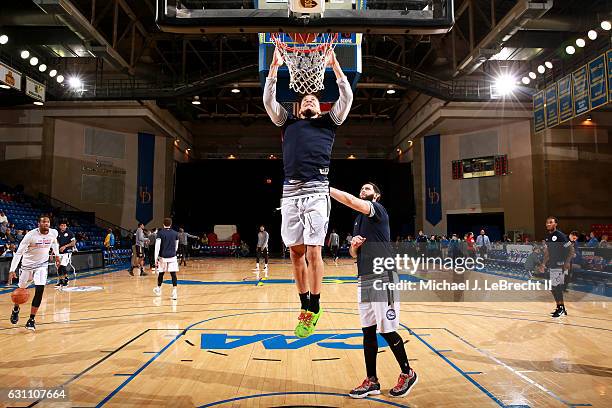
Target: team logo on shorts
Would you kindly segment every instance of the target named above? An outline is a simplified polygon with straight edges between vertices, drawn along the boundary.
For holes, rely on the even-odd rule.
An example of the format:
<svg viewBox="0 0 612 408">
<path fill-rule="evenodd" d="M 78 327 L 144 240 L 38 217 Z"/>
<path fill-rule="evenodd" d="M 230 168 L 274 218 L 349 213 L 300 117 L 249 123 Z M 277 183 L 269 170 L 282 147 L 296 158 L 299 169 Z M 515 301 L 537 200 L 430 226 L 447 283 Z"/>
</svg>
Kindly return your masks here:
<svg viewBox="0 0 612 408">
<path fill-rule="evenodd" d="M 386 316 L 388 320 L 394 320 L 396 317 L 396 311 L 395 313 L 394 309 L 388 309 L 386 313 Z"/>
</svg>

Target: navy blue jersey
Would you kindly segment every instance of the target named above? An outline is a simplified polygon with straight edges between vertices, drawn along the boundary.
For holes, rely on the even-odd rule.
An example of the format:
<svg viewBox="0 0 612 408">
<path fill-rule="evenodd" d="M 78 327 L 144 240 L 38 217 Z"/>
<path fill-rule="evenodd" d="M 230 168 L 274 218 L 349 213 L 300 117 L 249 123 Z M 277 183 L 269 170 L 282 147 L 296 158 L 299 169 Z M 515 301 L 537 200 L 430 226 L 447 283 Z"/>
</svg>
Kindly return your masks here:
<svg viewBox="0 0 612 408">
<path fill-rule="evenodd" d="M 314 180 L 323 181 L 327 180 L 335 134 L 337 126 L 328 113 L 314 119 L 301 119 L 289 114 L 282 128 L 282 143 L 284 172 L 286 181 L 291 180 L 310 181 Z"/>
<path fill-rule="evenodd" d="M 75 239 L 75 235 L 68 229 L 67 229 L 63 232 L 62 233 L 59 229 L 58 231 L 58 235 L 57 239 L 59 247 L 65 246 Z M 71 248 L 66 248 L 62 253 L 72 252 L 74 248 L 70 247 Z"/>
<path fill-rule="evenodd" d="M 178 237 L 178 232 L 172 229 L 168 228 L 164 228 L 159 230 L 157 234 L 157 239 L 161 240 L 160 246 L 159 257 L 164 258 L 172 258 L 177 256 L 176 252 Z"/>
<path fill-rule="evenodd" d="M 566 235 L 559 230 L 555 230 L 547 235 L 545 240 L 548 251 L 548 261 L 546 266 L 549 268 L 558 268 L 563 266 L 569 254 L 571 243 Z"/>
<path fill-rule="evenodd" d="M 371 275 L 373 272 L 372 267 L 373 257 L 393 257 L 393 253 L 390 241 L 390 235 L 389 218 L 386 210 L 379 202 L 372 202 L 373 212 L 368 215 L 361 213 L 358 215 L 354 223 L 353 236 L 359 235 L 367 239 L 363 245 L 358 251 L 357 262 L 359 276 Z M 366 255 L 362 254 L 362 247 L 367 246 Z"/>
</svg>

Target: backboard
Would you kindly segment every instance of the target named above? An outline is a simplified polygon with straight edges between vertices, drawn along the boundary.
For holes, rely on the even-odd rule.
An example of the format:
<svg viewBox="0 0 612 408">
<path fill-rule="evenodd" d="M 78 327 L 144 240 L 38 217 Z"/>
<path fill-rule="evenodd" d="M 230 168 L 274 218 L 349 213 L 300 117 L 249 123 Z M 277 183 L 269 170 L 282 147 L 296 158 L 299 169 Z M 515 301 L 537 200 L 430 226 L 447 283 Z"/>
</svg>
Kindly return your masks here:
<svg viewBox="0 0 612 408">
<path fill-rule="evenodd" d="M 324 1 L 324 12 L 319 16 L 312 16 L 289 12 L 288 0 L 157 0 L 157 23 L 162 31 L 189 34 L 229 33 L 290 32 L 350 32 L 370 34 L 410 34 L 419 35 L 440 34 L 448 32 L 454 23 L 453 0 L 292 0 L 294 7 L 314 5 L 319 1 Z"/>
</svg>

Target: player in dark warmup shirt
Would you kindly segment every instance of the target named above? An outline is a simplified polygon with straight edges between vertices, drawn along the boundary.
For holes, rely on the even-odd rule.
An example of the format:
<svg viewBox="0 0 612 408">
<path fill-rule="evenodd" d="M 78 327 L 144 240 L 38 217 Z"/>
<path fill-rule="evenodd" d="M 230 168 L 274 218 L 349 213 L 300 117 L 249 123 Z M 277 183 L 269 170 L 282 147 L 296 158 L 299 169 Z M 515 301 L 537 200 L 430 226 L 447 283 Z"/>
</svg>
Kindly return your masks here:
<svg viewBox="0 0 612 408">
<path fill-rule="evenodd" d="M 557 318 L 567 314 L 564 304 L 564 299 L 563 295 L 565 270 L 569 270 L 573 253 L 573 245 L 566 235 L 557 228 L 558 221 L 556 217 L 549 216 L 546 221 L 546 228 L 548 233 L 545 239 L 546 243 L 542 268 L 546 267 L 549 272 L 552 289 L 552 293 L 556 303 L 556 308 L 551 314 L 552 317 Z"/>
<path fill-rule="evenodd" d="M 67 270 L 67 266 L 71 264 L 71 255 L 75 248 L 76 242 L 75 236 L 67 227 L 67 221 L 60 221 L 58 235 L 57 239 L 59 247 L 60 257 L 60 265 L 58 269 L 58 282 L 55 287 L 58 289 L 68 285 Z"/>
<path fill-rule="evenodd" d="M 371 251 L 362 252 L 362 246 L 366 241 L 375 247 L 376 256 L 393 257 L 390 239 L 389 217 L 386 210 L 379 202 L 381 195 L 380 189 L 372 182 L 363 185 L 360 191 L 359 198 L 334 188 L 330 188 L 332 198 L 360 213 L 355 220 L 352 240 L 349 252 L 353 258 L 357 258 L 358 276 L 358 295 L 359 311 L 363 335 L 364 354 L 367 376 L 361 385 L 350 391 L 349 395 L 354 398 L 364 398 L 370 395 L 380 395 L 380 386 L 376 372 L 376 361 L 378 352 L 377 331 L 386 340 L 402 371 L 395 386 L 390 391 L 391 397 L 405 397 L 419 380 L 416 372 L 410 367 L 402 338 L 398 333 L 399 323 L 400 304 L 392 292 L 386 291 L 364 298 L 364 294 L 371 293 L 370 287 L 376 288 L 373 282 L 377 280 L 398 282 L 396 272 L 391 272 L 386 276 L 374 273 Z"/>
<path fill-rule="evenodd" d="M 163 229 L 159 230 L 156 237 L 154 255 L 155 263 L 158 274 L 157 285 L 153 291 L 156 296 L 161 296 L 161 287 L 165 272 L 170 272 L 173 288 L 171 297 L 172 301 L 177 299 L 177 274 L 179 267 L 177 257 L 177 251 L 179 243 L 179 233 L 171 228 L 172 224 L 172 219 L 166 217 L 163 222 Z"/>
<path fill-rule="evenodd" d="M 276 100 L 277 71 L 283 61 L 279 51 L 275 51 L 264 89 L 263 99 L 266 110 L 274 124 L 282 128 L 282 143 L 284 172 L 285 176 L 281 206 L 281 234 L 285 245 L 290 248 L 290 252 L 295 280 L 301 303 L 301 311 L 295 331 L 297 337 L 304 338 L 313 333 L 321 314 L 319 302 L 324 267 L 321 251 L 325 243 L 330 210 L 328 174 L 336 128 L 344 122 L 349 113 L 353 98 L 350 84 L 344 75 L 333 51 L 328 56 L 328 64 L 333 70 L 336 76 L 340 96 L 328 114 L 322 115 L 318 99 L 315 95 L 307 94 L 302 98 L 298 117 L 288 113 Z"/>
</svg>

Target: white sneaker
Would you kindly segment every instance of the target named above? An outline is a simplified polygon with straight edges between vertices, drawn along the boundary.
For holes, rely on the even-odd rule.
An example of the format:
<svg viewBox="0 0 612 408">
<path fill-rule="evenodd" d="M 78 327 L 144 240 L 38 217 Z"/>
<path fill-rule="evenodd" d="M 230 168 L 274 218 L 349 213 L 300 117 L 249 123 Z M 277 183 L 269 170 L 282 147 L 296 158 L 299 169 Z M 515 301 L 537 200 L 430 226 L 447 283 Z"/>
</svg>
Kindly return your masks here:
<svg viewBox="0 0 612 408">
<path fill-rule="evenodd" d="M 258 263 L 254 269 L 253 267 L 253 271 L 259 271 L 260 269 L 259 265 Z"/>
<path fill-rule="evenodd" d="M 175 286 L 172 290 L 172 292 L 171 299 L 173 300 L 177 300 L 178 296 L 177 292 L 177 288 Z"/>
<path fill-rule="evenodd" d="M 161 288 L 159 287 L 155 287 L 153 290 L 154 294 L 157 296 L 161 296 Z"/>
</svg>

